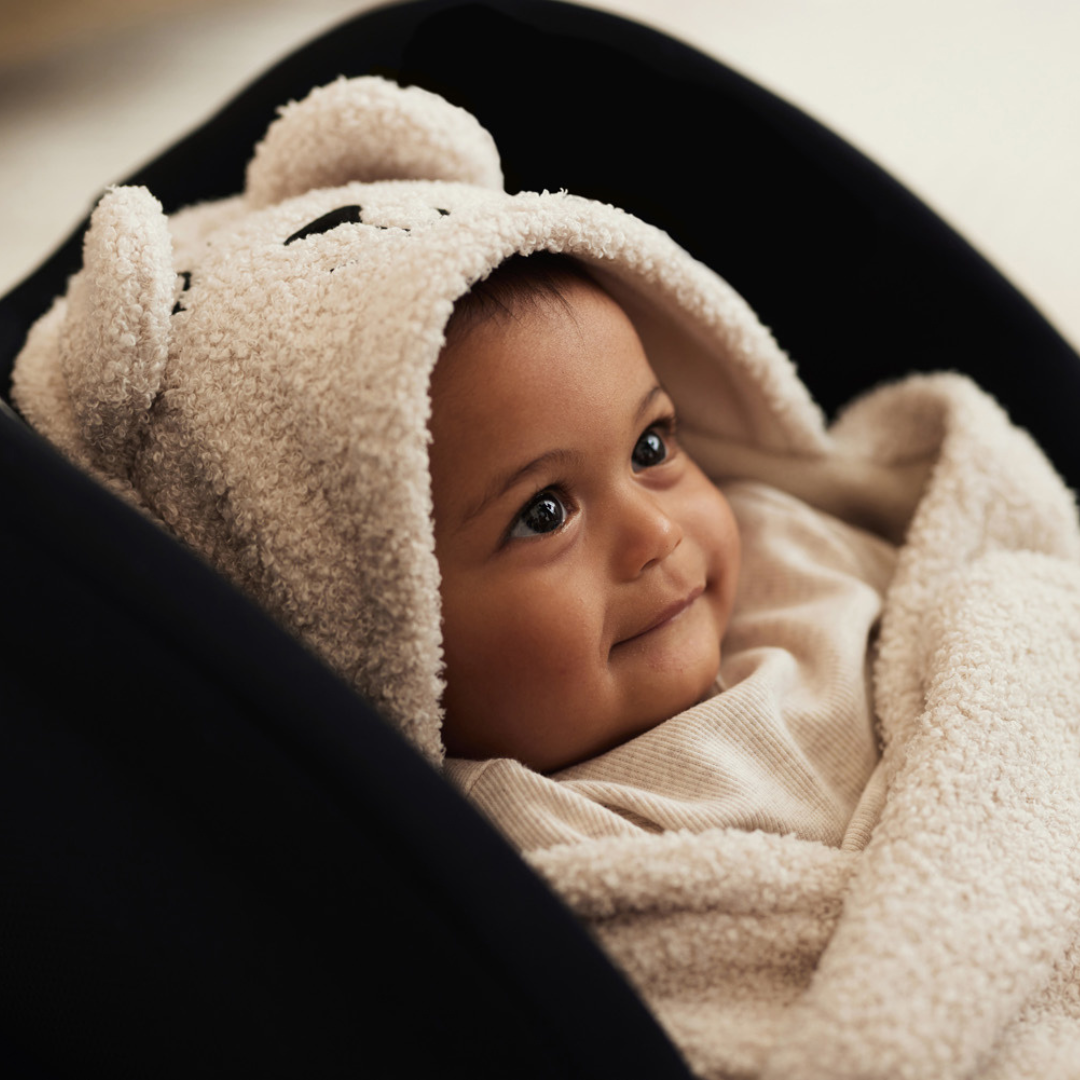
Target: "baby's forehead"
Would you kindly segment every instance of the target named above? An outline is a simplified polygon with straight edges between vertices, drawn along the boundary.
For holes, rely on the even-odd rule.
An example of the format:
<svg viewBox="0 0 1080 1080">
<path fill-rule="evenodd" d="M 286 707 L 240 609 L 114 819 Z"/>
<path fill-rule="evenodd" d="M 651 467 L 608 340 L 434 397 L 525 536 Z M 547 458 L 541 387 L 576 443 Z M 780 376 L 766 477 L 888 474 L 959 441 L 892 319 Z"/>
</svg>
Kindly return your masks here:
<svg viewBox="0 0 1080 1080">
<path fill-rule="evenodd" d="M 506 324 L 534 318 L 539 319 L 564 316 L 573 311 L 572 298 L 577 290 L 600 287 L 581 264 L 568 256 L 542 250 L 529 256 L 513 255 L 471 286 L 456 302 L 445 332 L 446 340 L 449 345 L 481 326 L 487 325 L 490 332 L 509 328 Z"/>
<path fill-rule="evenodd" d="M 637 400 L 654 389 L 659 382 L 628 314 L 600 285 L 585 274 L 575 274 L 534 289 L 531 281 L 514 281 L 512 289 L 493 296 L 490 292 L 467 312 L 467 321 L 452 326 L 431 378 L 431 395 L 434 409 L 461 409 L 476 417 L 505 408 L 513 409 L 534 432 L 558 425 L 561 411 L 578 406 L 583 395 L 598 410 L 630 393 Z"/>
<path fill-rule="evenodd" d="M 470 392 L 482 398 L 491 391 L 491 380 L 481 377 L 469 362 L 470 357 L 504 355 L 498 371 L 500 383 L 513 380 L 539 390 L 558 373 L 551 361 L 551 351 L 563 345 L 569 348 L 589 342 L 595 348 L 610 343 L 613 358 L 625 357 L 627 371 L 643 351 L 629 316 L 601 285 L 583 271 L 527 276 L 520 273 L 495 275 L 460 299 L 446 328 L 446 340 L 433 373 L 432 393 L 451 392 L 457 383 L 470 382 Z M 621 374 L 618 364 L 597 369 L 596 379 L 620 379 Z"/>
</svg>

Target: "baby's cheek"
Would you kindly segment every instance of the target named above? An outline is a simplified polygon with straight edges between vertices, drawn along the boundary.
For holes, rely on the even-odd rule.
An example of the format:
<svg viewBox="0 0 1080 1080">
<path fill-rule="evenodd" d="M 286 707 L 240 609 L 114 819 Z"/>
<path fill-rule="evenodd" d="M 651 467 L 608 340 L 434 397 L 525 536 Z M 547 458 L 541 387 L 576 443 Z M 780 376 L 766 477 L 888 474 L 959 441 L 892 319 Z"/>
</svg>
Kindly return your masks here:
<svg viewBox="0 0 1080 1080">
<path fill-rule="evenodd" d="M 543 596 L 534 598 L 532 603 L 518 608 L 502 622 L 497 637 L 504 650 L 513 649 L 515 655 L 506 657 L 508 665 L 526 664 L 525 676 L 542 673 L 545 678 L 562 682 L 581 679 L 583 665 L 598 654 L 598 646 L 591 638 L 595 637 L 594 622 L 587 604 L 574 589 L 546 590 Z"/>
<path fill-rule="evenodd" d="M 694 466 L 698 478 L 690 489 L 687 504 L 687 516 L 699 540 L 717 558 L 725 561 L 732 558 L 738 560 L 739 546 L 738 530 L 733 514 L 727 501 L 717 487 Z"/>
<path fill-rule="evenodd" d="M 737 523 L 727 501 L 713 485 L 706 481 L 709 489 L 701 505 L 702 514 L 699 519 L 698 532 L 708 565 L 712 588 L 716 595 L 716 608 L 720 634 L 724 631 L 735 601 L 741 566 L 741 539 Z"/>
</svg>

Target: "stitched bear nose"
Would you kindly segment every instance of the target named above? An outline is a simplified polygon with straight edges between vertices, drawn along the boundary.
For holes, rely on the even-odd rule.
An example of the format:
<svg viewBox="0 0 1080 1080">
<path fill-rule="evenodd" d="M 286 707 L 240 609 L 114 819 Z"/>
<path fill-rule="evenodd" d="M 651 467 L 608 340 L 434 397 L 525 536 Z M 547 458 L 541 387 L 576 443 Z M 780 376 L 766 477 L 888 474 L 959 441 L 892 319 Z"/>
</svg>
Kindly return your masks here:
<svg viewBox="0 0 1080 1080">
<path fill-rule="evenodd" d="M 191 286 L 192 275 L 190 271 L 179 271 L 177 276 L 181 279 L 181 293 L 188 291 Z M 187 310 L 182 303 L 181 299 L 177 299 L 172 310 L 171 314 L 175 315 Z"/>
</svg>

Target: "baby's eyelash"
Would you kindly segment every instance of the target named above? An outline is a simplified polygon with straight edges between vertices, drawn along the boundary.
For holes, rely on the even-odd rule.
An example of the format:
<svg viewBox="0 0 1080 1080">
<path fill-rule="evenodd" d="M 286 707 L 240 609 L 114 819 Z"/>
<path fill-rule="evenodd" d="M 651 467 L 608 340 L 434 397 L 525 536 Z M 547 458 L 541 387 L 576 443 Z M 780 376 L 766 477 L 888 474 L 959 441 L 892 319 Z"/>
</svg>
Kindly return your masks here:
<svg viewBox="0 0 1080 1080">
<path fill-rule="evenodd" d="M 676 413 L 673 411 L 660 417 L 648 425 L 649 429 L 655 429 L 668 438 L 673 441 L 677 440 L 678 426 L 678 418 Z"/>
</svg>

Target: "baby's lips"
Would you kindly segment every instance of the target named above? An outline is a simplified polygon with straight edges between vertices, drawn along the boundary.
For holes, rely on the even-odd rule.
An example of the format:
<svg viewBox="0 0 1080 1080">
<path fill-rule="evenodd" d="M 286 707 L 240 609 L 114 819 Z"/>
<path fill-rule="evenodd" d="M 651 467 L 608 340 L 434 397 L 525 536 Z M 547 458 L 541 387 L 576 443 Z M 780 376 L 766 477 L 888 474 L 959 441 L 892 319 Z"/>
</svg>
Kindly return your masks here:
<svg viewBox="0 0 1080 1080">
<path fill-rule="evenodd" d="M 704 585 L 698 585 L 687 593 L 664 603 L 650 615 L 641 627 L 615 642 L 615 646 L 623 645 L 639 639 L 663 627 L 684 613 L 704 593 Z"/>
</svg>

